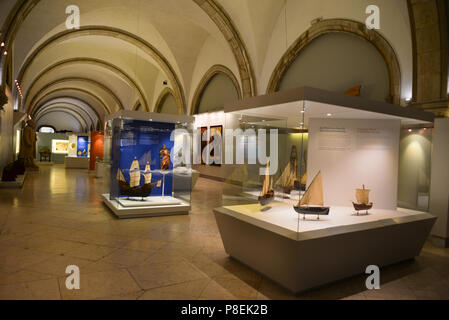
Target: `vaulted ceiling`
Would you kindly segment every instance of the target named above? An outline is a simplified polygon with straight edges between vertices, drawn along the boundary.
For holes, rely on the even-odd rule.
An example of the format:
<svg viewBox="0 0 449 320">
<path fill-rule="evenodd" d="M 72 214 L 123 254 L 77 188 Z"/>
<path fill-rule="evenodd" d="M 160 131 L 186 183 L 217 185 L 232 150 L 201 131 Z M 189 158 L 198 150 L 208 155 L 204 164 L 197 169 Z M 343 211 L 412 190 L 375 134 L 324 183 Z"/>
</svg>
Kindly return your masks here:
<svg viewBox="0 0 449 320">
<path fill-rule="evenodd" d="M 225 65 L 236 77 L 242 90 L 241 97 L 265 92 L 272 71 L 284 52 L 310 25 L 310 21 L 320 16 L 324 18 L 346 18 L 362 21 L 366 18 L 365 7 L 373 1 L 363 0 L 340 0 L 338 6 L 334 0 L 298 0 L 292 1 L 264 0 L 78 0 L 0 0 L 0 24 L 9 54 L 2 62 L 3 69 L 9 66 L 12 80 L 17 80 L 22 89 L 23 97 L 18 103 L 18 108 L 38 117 L 65 109 L 84 119 L 82 125 L 89 127 L 109 113 L 122 109 L 131 109 L 140 104 L 144 110 L 153 111 L 160 95 L 166 87 L 172 89 L 176 101 L 184 113 L 189 113 L 196 89 L 205 73 L 214 65 Z M 377 0 L 386 18 L 381 32 L 392 44 L 398 55 L 403 73 L 403 95 L 411 91 L 412 61 L 410 28 L 406 0 Z M 80 8 L 81 26 L 80 30 L 66 30 L 66 8 L 74 3 Z M 2 70 L 4 82 L 6 72 Z"/>
</svg>

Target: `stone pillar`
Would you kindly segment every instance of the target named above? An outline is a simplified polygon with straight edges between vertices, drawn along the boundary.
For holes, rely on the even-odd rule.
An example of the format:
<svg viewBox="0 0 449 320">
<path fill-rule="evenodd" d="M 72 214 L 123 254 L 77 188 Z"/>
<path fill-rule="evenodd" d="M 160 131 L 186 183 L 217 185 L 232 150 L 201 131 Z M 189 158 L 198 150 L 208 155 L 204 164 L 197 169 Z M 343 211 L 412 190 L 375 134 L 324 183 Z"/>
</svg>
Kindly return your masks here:
<svg viewBox="0 0 449 320">
<path fill-rule="evenodd" d="M 448 77 L 449 45 L 447 12 L 448 8 L 447 0 L 408 0 L 411 23 L 413 41 L 414 61 L 414 79 L 413 102 L 411 106 L 435 113 L 438 117 L 449 117 L 449 95 L 447 87 Z"/>
<path fill-rule="evenodd" d="M 431 164 L 430 208 L 429 209 L 430 213 L 437 216 L 437 220 L 431 232 L 433 244 L 439 247 L 449 247 L 449 142 L 449 118 L 443 119 L 436 119 L 435 123 Z"/>
</svg>

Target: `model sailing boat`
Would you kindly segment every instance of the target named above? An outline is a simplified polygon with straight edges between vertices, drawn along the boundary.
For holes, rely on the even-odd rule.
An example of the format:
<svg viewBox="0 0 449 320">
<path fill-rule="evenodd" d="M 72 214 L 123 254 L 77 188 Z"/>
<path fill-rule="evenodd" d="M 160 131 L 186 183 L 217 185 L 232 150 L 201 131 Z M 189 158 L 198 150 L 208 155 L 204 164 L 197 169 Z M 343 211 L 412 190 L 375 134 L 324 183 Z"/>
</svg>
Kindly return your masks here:
<svg viewBox="0 0 449 320">
<path fill-rule="evenodd" d="M 154 188 L 161 186 L 161 179 L 155 183 L 151 183 L 152 175 L 149 161 L 146 164 L 145 171 L 143 172 L 144 180 L 144 184 L 140 187 L 141 173 L 139 163 L 135 157 L 132 163 L 129 171 L 130 177 L 130 182 L 128 183 L 125 179 L 121 170 L 119 169 L 117 173 L 117 178 L 119 185 L 120 195 L 124 196 L 133 197 L 141 197 L 142 199 L 149 196 Z"/>
<path fill-rule="evenodd" d="M 295 211 L 299 214 L 303 214 L 305 220 L 305 215 L 309 215 L 313 214 L 318 216 L 318 221 L 321 214 L 322 215 L 328 215 L 331 208 L 323 206 L 323 191 L 321 171 L 320 170 L 307 189 L 303 196 L 300 200 L 297 206 L 294 206 Z"/>
<path fill-rule="evenodd" d="M 276 186 L 278 186 L 282 187 L 284 193 L 289 194 L 290 194 L 291 190 L 297 185 L 298 185 L 297 168 L 297 161 L 296 157 L 297 155 L 296 146 L 292 146 L 290 159 L 287 165 L 279 178 L 276 182 Z"/>
<path fill-rule="evenodd" d="M 273 201 L 274 197 L 273 182 L 274 178 L 270 179 L 269 170 L 269 160 L 266 167 L 261 196 L 258 197 L 258 200 L 262 206 L 263 206 L 267 205 Z"/>
<path fill-rule="evenodd" d="M 353 203 L 354 208 L 357 212 L 357 216 L 359 213 L 359 211 L 366 210 L 366 214 L 368 214 L 368 210 L 372 209 L 373 203 L 369 201 L 369 197 L 370 189 L 365 189 L 365 185 L 364 184 L 362 189 L 356 189 L 356 195 L 357 203 Z"/>
</svg>

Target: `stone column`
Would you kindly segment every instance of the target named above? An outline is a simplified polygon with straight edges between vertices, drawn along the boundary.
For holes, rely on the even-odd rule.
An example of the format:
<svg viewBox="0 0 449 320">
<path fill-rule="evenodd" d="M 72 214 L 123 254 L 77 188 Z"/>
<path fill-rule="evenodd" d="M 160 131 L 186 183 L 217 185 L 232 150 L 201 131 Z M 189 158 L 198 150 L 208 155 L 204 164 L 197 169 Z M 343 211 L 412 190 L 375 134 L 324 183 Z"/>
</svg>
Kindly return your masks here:
<svg viewBox="0 0 449 320">
<path fill-rule="evenodd" d="M 430 213 L 437 216 L 437 220 L 431 232 L 433 244 L 439 247 L 449 247 L 449 145 L 448 141 L 449 137 L 449 118 L 443 119 L 436 119 L 435 123 L 431 164 L 430 208 L 429 209 Z"/>
</svg>

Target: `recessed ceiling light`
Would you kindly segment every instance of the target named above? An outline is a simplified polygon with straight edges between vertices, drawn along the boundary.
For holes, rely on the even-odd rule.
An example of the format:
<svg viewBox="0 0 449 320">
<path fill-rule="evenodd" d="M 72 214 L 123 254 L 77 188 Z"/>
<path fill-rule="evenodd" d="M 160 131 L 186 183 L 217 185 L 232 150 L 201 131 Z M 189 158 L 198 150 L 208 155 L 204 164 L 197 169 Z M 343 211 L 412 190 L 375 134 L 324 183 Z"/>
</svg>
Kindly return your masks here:
<svg viewBox="0 0 449 320">
<path fill-rule="evenodd" d="M 331 113 L 327 113 L 327 116 L 330 117 L 333 115 Z"/>
</svg>

